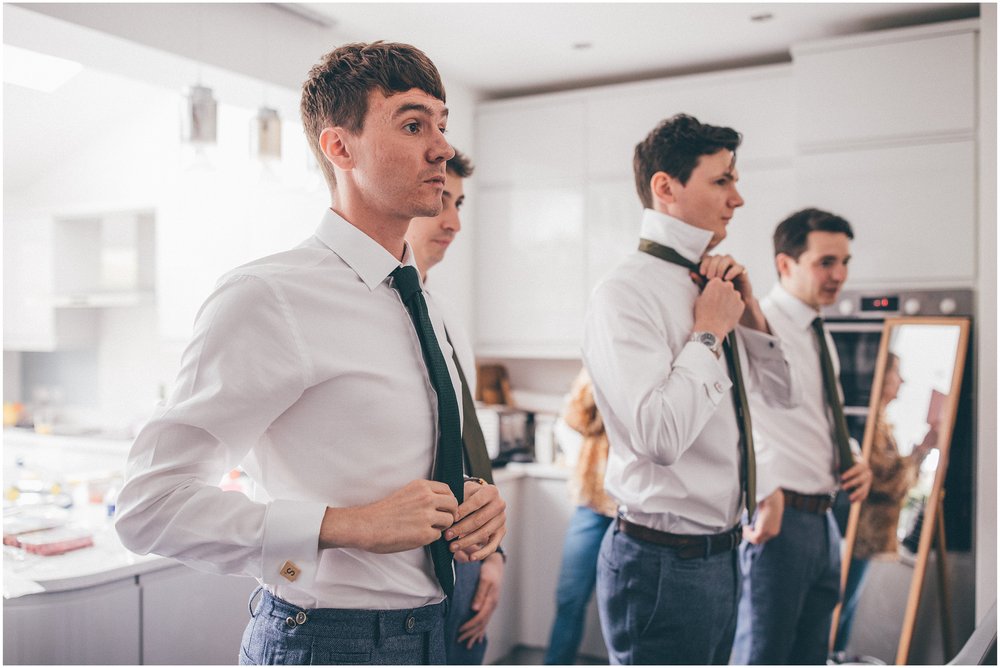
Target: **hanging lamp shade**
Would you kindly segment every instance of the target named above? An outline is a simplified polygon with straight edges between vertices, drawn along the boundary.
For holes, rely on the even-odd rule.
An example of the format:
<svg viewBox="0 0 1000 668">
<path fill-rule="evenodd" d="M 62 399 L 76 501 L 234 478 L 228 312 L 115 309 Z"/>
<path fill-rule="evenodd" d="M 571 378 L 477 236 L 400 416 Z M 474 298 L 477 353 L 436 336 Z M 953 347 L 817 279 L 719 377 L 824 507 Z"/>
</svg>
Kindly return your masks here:
<svg viewBox="0 0 1000 668">
<path fill-rule="evenodd" d="M 252 151 L 259 159 L 281 159 L 281 121 L 276 109 L 261 106 L 252 124 L 251 140 L 252 144 Z"/>
<path fill-rule="evenodd" d="M 198 145 L 215 144 L 217 140 L 217 103 L 210 88 L 199 85 L 192 85 L 187 94 L 182 133 L 183 133 L 183 141 Z"/>
</svg>

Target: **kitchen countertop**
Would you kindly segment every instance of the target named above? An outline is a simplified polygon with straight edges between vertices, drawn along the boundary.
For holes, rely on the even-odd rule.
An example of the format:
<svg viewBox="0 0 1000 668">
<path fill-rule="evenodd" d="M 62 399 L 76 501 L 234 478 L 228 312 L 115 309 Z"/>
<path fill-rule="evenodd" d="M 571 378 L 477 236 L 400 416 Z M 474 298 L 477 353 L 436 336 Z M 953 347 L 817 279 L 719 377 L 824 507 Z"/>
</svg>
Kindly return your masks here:
<svg viewBox="0 0 1000 668">
<path fill-rule="evenodd" d="M 44 556 L 29 554 L 20 549 L 4 546 L 4 599 L 36 593 L 64 591 L 91 587 L 175 566 L 181 562 L 154 555 L 136 555 L 122 546 L 114 530 L 112 522 L 101 505 L 87 504 L 73 510 L 73 524 L 86 525 L 93 531 L 94 546 L 55 556 Z M 4 431 L 4 479 L 10 485 L 19 458 L 24 462 L 24 468 L 49 472 L 58 471 L 66 479 L 85 479 L 89 476 L 121 475 L 131 441 L 88 437 L 42 435 L 10 429 Z M 494 470 L 494 480 L 500 484 L 528 477 L 556 479 L 566 479 L 570 471 L 561 465 L 518 462 Z"/>
</svg>

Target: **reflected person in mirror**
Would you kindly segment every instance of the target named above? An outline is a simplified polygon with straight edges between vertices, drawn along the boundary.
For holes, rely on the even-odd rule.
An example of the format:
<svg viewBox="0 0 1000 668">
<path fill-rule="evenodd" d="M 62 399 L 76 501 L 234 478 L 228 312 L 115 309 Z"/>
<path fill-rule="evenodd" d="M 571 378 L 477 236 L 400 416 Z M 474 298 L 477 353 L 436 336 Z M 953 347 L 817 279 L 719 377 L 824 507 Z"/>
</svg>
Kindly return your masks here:
<svg viewBox="0 0 1000 668">
<path fill-rule="evenodd" d="M 744 202 L 737 189 L 736 150 L 742 138 L 734 129 L 704 124 L 680 113 L 659 123 L 634 150 L 634 177 L 643 207 L 640 247 L 598 284 L 590 299 L 584 325 L 583 360 L 593 380 L 596 405 L 603 418 L 610 446 L 604 487 L 620 508 L 603 539 L 598 560 L 597 597 L 604 639 L 613 664 L 726 664 L 732 644 L 739 591 L 736 548 L 740 541 L 742 509 L 753 501 L 753 453 L 746 395 L 751 389 L 787 406 L 793 401 L 789 369 L 780 341 L 771 335 L 744 267 L 730 256 L 707 254 L 724 239 L 735 212 Z"/>
<path fill-rule="evenodd" d="M 463 550 L 455 554 L 455 587 L 445 620 L 445 646 L 447 663 L 454 665 L 482 665 L 487 645 L 486 628 L 499 602 L 506 557 L 498 546 L 497 551 L 480 561 L 470 561 Z M 462 227 L 460 211 L 465 201 L 464 180 L 472 175 L 474 168 L 470 159 L 456 149 L 454 156 L 447 161 L 441 214 L 431 217 L 419 217 L 412 220 L 406 235 L 422 278 L 426 300 L 440 302 L 426 287 L 428 272 L 444 259 L 446 252 Z M 463 380 L 470 393 L 476 388 L 476 366 L 472 348 L 464 331 L 456 319 L 448 317 L 444 308 L 448 339 L 456 352 L 456 362 L 464 372 Z M 482 437 L 466 437 L 467 424 L 463 432 L 463 443 L 473 474 L 492 482 L 489 457 Z M 475 421 L 481 435 L 476 414 L 471 412 L 463 417 L 468 422 Z"/>
<path fill-rule="evenodd" d="M 839 487 L 849 491 L 852 504 L 866 499 L 871 482 L 871 470 L 851 451 L 844 415 L 835 347 L 819 316 L 821 307 L 835 303 L 847 277 L 853 231 L 846 219 L 811 207 L 793 214 L 777 226 L 773 236 L 778 282 L 760 304 L 773 331 L 782 341 L 790 360 L 799 402 L 794 409 L 779 408 L 751 396 L 751 408 L 757 433 L 758 495 L 761 500 L 739 553 L 744 584 L 733 656 L 734 664 L 826 664 L 833 609 L 839 600 L 841 537 L 830 508 Z"/>
<path fill-rule="evenodd" d="M 173 392 L 138 435 L 129 457 L 115 525 L 124 545 L 135 552 L 165 555 L 207 572 L 255 576 L 264 590 L 251 600 L 251 614 L 238 655 L 240 664 L 377 663 L 444 663 L 444 612 L 454 583 L 451 554 L 478 545 L 469 558 L 479 562 L 493 553 L 506 532 L 505 505 L 494 486 L 463 480 L 459 381 L 439 310 L 421 296 L 413 252 L 404 237 L 412 218 L 440 214 L 447 161 L 455 153 L 444 137 L 448 115 L 440 74 L 423 52 L 407 44 L 379 42 L 343 45 L 322 57 L 303 85 L 301 112 L 307 139 L 324 173 L 332 198 L 314 235 L 293 249 L 254 261 L 225 274 L 201 309 Z M 255 483 L 253 498 L 217 487 L 222 475 L 240 463 Z"/>
<path fill-rule="evenodd" d="M 930 416 L 927 433 L 920 444 L 916 445 L 908 455 L 902 455 L 898 449 L 891 425 L 886 418 L 886 409 L 897 397 L 904 381 L 900 372 L 900 357 L 889 351 L 886 367 L 868 462 L 872 472 L 872 483 L 869 495 L 862 504 L 858 520 L 857 529 L 834 647 L 835 652 L 846 652 L 854 615 L 864 584 L 870 559 L 880 555 L 892 559 L 897 558 L 899 520 L 903 504 L 909 491 L 917 481 L 921 465 L 931 450 L 937 446 L 939 413 Z"/>
</svg>

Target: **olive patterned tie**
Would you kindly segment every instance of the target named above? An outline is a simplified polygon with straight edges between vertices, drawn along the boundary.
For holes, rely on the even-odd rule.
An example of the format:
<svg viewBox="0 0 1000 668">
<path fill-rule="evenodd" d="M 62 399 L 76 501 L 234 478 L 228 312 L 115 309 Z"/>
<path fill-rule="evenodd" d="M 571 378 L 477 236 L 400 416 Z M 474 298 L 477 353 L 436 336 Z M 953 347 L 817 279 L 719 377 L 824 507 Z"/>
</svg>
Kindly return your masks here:
<svg viewBox="0 0 1000 668">
<path fill-rule="evenodd" d="M 849 442 L 849 434 L 842 401 L 838 387 L 838 383 L 827 341 L 822 317 L 817 317 L 812 321 L 811 325 L 818 342 L 824 386 L 827 403 L 830 408 L 833 421 L 835 442 L 834 447 L 835 460 L 839 465 L 839 471 L 843 473 L 855 465 Z"/>
<path fill-rule="evenodd" d="M 723 343 L 723 348 L 733 386 L 732 394 L 740 436 L 739 443 L 741 458 L 741 489 L 744 495 L 744 502 L 750 518 L 754 515 L 756 504 L 756 471 L 751 420 L 746 391 L 740 359 L 738 342 L 734 331 L 729 331 Z M 674 249 L 646 239 L 640 239 L 639 250 L 670 263 L 684 267 L 702 280 L 698 285 L 703 288 L 703 278 L 699 271 L 699 265 L 682 256 Z"/>
</svg>

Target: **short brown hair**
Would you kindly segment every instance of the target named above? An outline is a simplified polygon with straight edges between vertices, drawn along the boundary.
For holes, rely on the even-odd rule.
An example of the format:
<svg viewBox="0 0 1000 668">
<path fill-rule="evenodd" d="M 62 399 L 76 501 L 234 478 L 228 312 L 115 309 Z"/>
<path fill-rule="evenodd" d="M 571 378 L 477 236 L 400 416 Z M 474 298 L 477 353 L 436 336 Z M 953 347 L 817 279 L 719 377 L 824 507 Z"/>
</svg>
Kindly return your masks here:
<svg viewBox="0 0 1000 668">
<path fill-rule="evenodd" d="M 797 261 L 808 246 L 808 233 L 815 231 L 837 233 L 844 233 L 849 239 L 854 240 L 854 234 L 850 223 L 845 219 L 835 214 L 815 208 L 806 208 L 790 215 L 777 226 L 773 234 L 774 255 L 785 254 Z"/>
<path fill-rule="evenodd" d="M 370 43 L 352 43 L 341 46 L 328 53 L 311 69 L 302 89 L 300 112 L 308 143 L 320 165 L 331 189 L 335 188 L 335 174 L 319 145 L 319 136 L 326 127 L 341 126 L 353 133 L 361 132 L 368 107 L 368 98 L 371 91 L 377 89 L 387 96 L 416 88 L 444 102 L 445 90 L 436 67 L 422 51 L 408 44 L 377 41 Z"/>
<path fill-rule="evenodd" d="M 474 171 L 474 166 L 468 156 L 462 153 L 452 145 L 452 149 L 455 151 L 455 155 L 446 162 L 446 169 L 460 178 L 468 178 Z"/>
<path fill-rule="evenodd" d="M 652 196 L 650 182 L 653 175 L 662 171 L 684 184 L 688 181 L 701 156 L 714 154 L 721 150 L 726 149 L 735 153 L 742 140 L 741 134 L 731 128 L 704 124 L 694 117 L 684 114 L 677 114 L 660 122 L 635 149 L 633 164 L 637 192 L 644 207 L 652 209 Z"/>
</svg>

